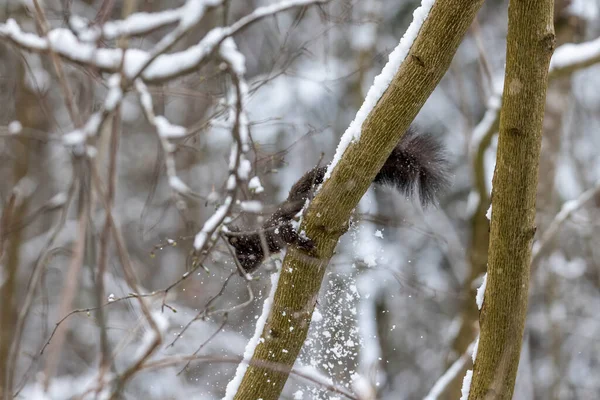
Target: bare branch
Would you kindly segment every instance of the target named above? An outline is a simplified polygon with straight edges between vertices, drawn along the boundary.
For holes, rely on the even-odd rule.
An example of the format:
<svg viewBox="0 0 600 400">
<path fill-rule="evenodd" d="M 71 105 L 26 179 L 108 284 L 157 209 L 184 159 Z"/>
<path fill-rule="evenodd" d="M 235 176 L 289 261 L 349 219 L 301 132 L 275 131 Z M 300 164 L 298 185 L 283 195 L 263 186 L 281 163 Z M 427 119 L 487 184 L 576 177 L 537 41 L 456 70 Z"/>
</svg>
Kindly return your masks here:
<svg viewBox="0 0 600 400">
<path fill-rule="evenodd" d="M 64 277 L 65 285 L 62 296 L 60 307 L 61 314 L 66 314 L 71 307 L 76 292 L 79 285 L 79 276 L 84 257 L 89 219 L 91 194 L 86 184 L 83 183 L 84 177 L 82 176 L 78 195 L 79 205 L 77 227 L 77 239 L 73 245 L 73 254 L 67 271 Z M 46 366 L 44 372 L 44 388 L 46 392 L 57 367 L 60 355 L 67 333 L 67 327 L 63 325 L 63 328 L 57 332 L 57 338 L 46 361 Z"/>
<path fill-rule="evenodd" d="M 107 220 L 110 224 L 117 249 L 117 253 L 123 268 L 125 278 L 129 286 L 136 292 L 138 292 L 136 280 L 133 269 L 133 266 L 126 248 L 124 238 L 113 217 L 112 209 L 106 201 L 107 198 L 103 189 L 100 178 L 94 166 L 92 166 L 92 180 L 94 188 L 98 193 L 105 210 L 107 216 Z M 162 341 L 162 335 L 145 302 L 143 297 L 135 296 L 139 301 L 142 312 L 154 335 L 153 339 L 142 356 L 136 361 L 125 371 L 119 376 L 118 385 L 111 397 L 115 396 L 132 376 L 138 371 L 140 366 L 153 354 Z"/>
</svg>

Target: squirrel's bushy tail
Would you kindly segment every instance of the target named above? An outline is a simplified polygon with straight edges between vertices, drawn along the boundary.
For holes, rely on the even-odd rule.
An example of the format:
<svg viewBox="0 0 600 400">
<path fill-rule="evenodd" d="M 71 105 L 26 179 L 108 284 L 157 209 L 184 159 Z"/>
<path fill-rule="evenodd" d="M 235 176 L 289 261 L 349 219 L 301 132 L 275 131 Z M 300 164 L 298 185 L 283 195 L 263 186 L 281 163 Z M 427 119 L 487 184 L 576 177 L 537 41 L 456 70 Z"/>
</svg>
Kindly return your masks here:
<svg viewBox="0 0 600 400">
<path fill-rule="evenodd" d="M 417 190 L 421 201 L 424 207 L 434 203 L 438 194 L 444 191 L 449 185 L 449 167 L 443 145 L 435 138 L 429 134 L 420 133 L 411 126 L 402 137 L 374 179 L 374 183 L 393 187 L 408 197 L 412 197 Z M 290 219 L 301 210 L 306 200 L 314 188 L 322 183 L 327 167 L 316 167 L 309 171 L 299 180 L 295 183 L 290 191 L 285 207 L 278 210 L 280 214 Z"/>
<path fill-rule="evenodd" d="M 423 206 L 427 206 L 435 202 L 436 195 L 448 187 L 450 182 L 448 164 L 442 144 L 429 134 L 418 133 L 414 128 L 410 127 L 396 146 L 375 178 L 374 182 L 379 184 L 390 185 L 409 197 L 418 190 L 420 199 Z"/>
</svg>

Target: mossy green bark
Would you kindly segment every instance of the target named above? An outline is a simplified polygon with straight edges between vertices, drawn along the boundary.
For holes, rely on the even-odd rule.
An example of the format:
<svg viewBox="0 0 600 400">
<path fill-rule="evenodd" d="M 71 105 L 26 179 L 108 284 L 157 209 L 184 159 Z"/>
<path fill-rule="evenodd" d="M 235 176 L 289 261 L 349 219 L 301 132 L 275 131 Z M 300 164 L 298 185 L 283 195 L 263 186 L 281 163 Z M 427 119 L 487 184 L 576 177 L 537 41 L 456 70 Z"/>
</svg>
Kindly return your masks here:
<svg viewBox="0 0 600 400">
<path fill-rule="evenodd" d="M 284 366 L 287 370 L 274 370 L 251 364 L 247 370 L 236 395 L 235 400 L 274 400 L 278 399 L 307 335 L 312 314 L 325 271 L 340 237 L 347 229 L 350 216 L 390 153 L 445 73 L 464 35 L 484 0 L 437 0 L 431 10 L 405 60 L 386 91 L 363 125 L 360 141 L 350 145 L 335 169 L 307 210 L 301 229 L 317 244 L 317 257 L 312 257 L 293 247 L 289 248 L 283 266 L 272 309 L 262 335 L 264 341 L 257 346 L 252 361 L 266 360 Z"/>
<path fill-rule="evenodd" d="M 532 240 L 535 233 L 535 213 L 542 126 L 547 86 L 549 62 L 555 46 L 552 0 L 511 0 L 509 4 L 509 23 L 507 39 L 507 57 L 496 168 L 493 180 L 492 204 L 493 210 L 491 225 L 487 284 L 484 303 L 480 315 L 481 333 L 469 399 L 511 399 L 513 394 L 527 309 L 529 276 Z"/>
</svg>

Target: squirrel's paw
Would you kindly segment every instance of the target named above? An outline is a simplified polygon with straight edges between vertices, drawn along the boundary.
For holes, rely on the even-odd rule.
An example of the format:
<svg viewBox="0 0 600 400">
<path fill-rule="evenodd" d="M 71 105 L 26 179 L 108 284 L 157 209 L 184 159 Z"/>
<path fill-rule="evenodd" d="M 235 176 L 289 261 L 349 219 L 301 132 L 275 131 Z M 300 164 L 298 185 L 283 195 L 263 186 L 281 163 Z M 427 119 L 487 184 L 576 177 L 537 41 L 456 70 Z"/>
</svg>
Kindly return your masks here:
<svg viewBox="0 0 600 400">
<path fill-rule="evenodd" d="M 314 242 L 311 239 L 304 237 L 299 236 L 297 240 L 297 244 L 298 248 L 299 248 L 313 256 L 316 255 L 316 246 Z"/>
</svg>

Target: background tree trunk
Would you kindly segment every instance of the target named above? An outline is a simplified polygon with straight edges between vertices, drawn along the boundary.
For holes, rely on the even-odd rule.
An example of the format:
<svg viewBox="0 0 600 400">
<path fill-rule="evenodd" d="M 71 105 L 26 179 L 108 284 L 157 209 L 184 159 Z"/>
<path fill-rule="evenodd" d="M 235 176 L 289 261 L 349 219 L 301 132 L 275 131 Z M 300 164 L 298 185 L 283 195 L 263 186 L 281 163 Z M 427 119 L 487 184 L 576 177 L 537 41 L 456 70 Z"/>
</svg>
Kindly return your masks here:
<svg viewBox="0 0 600 400">
<path fill-rule="evenodd" d="M 542 125 L 546 94 L 549 62 L 555 46 L 555 38 L 553 22 L 553 0 L 522 1 L 512 0 L 509 5 L 509 23 L 507 39 L 507 59 L 496 168 L 493 181 L 492 214 L 487 284 L 484 303 L 480 316 L 481 333 L 469 399 L 511 399 L 514 388 L 527 309 L 531 247 L 536 228 L 534 224 Z"/>
</svg>

